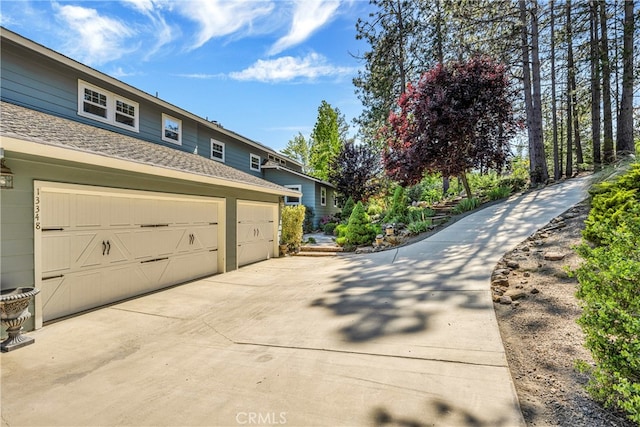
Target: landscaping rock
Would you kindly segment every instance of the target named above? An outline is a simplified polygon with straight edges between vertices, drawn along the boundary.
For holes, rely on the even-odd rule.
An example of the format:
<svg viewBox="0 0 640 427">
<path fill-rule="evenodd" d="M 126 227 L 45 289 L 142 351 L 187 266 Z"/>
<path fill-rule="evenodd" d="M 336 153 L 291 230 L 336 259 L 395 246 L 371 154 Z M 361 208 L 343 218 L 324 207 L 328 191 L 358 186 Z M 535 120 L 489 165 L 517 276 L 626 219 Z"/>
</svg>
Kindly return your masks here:
<svg viewBox="0 0 640 427">
<path fill-rule="evenodd" d="M 499 300 L 500 304 L 508 305 L 512 304 L 512 299 L 508 296 L 505 295 L 501 296 Z"/>
<path fill-rule="evenodd" d="M 564 259 L 565 256 L 566 255 L 558 252 L 548 252 L 544 254 L 544 259 L 550 261 L 559 261 L 563 259 Z"/>
<path fill-rule="evenodd" d="M 508 297 L 512 300 L 516 300 L 521 299 L 526 297 L 526 292 L 522 289 L 510 289 L 502 296 L 504 297 Z"/>
</svg>

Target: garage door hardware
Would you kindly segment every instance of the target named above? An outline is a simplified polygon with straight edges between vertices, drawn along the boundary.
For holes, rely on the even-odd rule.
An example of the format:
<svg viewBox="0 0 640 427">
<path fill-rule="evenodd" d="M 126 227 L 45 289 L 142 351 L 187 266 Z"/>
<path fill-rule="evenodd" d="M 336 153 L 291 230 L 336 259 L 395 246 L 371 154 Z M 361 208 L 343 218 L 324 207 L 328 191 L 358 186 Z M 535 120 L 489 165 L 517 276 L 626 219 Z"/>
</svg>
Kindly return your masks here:
<svg viewBox="0 0 640 427">
<path fill-rule="evenodd" d="M 102 251 L 103 256 L 105 255 L 105 251 L 106 251 L 106 255 L 109 255 L 110 251 L 110 242 L 108 239 L 105 243 L 105 241 L 102 242 L 103 252 Z"/>
<path fill-rule="evenodd" d="M 209 225 L 218 225 L 218 222 L 210 222 Z"/>
<path fill-rule="evenodd" d="M 194 234 L 189 234 L 189 244 L 192 245 L 194 243 L 195 239 L 195 238 Z"/>
<path fill-rule="evenodd" d="M 143 261 L 140 262 L 142 263 L 148 263 L 161 261 L 170 259 L 167 257 L 163 257 L 161 258 L 157 258 L 149 260 Z"/>
<path fill-rule="evenodd" d="M 65 229 L 61 227 L 45 227 L 47 228 L 42 228 L 42 231 L 62 231 Z"/>
<path fill-rule="evenodd" d="M 141 227 L 144 228 L 163 227 L 167 227 L 170 225 L 168 224 L 143 224 L 139 226 Z"/>
<path fill-rule="evenodd" d="M 48 280 L 60 278 L 62 278 L 65 276 L 62 274 L 58 275 L 46 277 L 43 277 L 42 279 L 43 281 Z"/>
</svg>

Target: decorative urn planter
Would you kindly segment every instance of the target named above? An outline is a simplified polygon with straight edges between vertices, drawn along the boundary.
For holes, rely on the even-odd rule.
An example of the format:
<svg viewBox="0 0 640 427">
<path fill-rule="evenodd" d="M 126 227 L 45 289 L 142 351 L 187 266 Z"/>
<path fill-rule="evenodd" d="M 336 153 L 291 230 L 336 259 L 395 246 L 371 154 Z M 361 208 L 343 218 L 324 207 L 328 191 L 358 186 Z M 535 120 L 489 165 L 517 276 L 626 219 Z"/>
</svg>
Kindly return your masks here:
<svg viewBox="0 0 640 427">
<path fill-rule="evenodd" d="M 279 247 L 280 255 L 283 256 L 287 254 L 288 252 L 288 245 L 286 244 L 280 244 Z"/>
<path fill-rule="evenodd" d="M 393 236 L 395 231 L 393 226 L 392 225 L 388 225 L 385 229 L 386 235 L 388 236 Z"/>
<path fill-rule="evenodd" d="M 8 352 L 33 343 L 35 339 L 21 335 L 22 327 L 23 323 L 32 316 L 28 309 L 31 298 L 41 291 L 33 287 L 21 287 L 19 288 L 2 290 L 0 293 L 0 320 L 3 326 L 7 327 L 8 338 L 0 344 L 0 348 L 2 352 Z"/>
</svg>

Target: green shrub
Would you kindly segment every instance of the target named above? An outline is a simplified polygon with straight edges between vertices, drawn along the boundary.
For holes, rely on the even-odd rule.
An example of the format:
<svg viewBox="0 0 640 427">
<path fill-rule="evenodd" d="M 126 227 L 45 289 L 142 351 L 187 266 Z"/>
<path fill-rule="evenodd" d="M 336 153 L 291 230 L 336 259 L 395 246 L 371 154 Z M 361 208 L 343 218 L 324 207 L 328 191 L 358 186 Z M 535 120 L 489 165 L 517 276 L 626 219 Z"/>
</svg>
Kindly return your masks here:
<svg viewBox="0 0 640 427">
<path fill-rule="evenodd" d="M 406 217 L 408 209 L 407 202 L 403 187 L 397 186 L 394 193 L 390 209 L 387 212 L 383 220 L 384 223 L 389 223 L 408 222 Z"/>
<path fill-rule="evenodd" d="M 282 222 L 281 239 L 280 243 L 288 246 L 289 250 L 293 250 L 297 248 L 301 245 L 303 236 L 303 224 L 305 217 L 306 208 L 302 205 L 295 206 L 287 206 L 282 209 Z"/>
<path fill-rule="evenodd" d="M 498 200 L 509 197 L 511 193 L 511 187 L 507 186 L 499 186 L 491 189 L 487 192 L 487 197 L 491 200 Z"/>
<path fill-rule="evenodd" d="M 348 222 L 347 226 L 346 239 L 349 244 L 356 246 L 358 245 L 369 244 L 375 239 L 376 233 L 375 229 L 372 226 L 361 202 L 358 202 L 354 208 Z"/>
<path fill-rule="evenodd" d="M 303 225 L 303 230 L 305 233 L 309 233 L 313 232 L 314 229 L 313 218 L 314 215 L 313 208 L 308 206 L 305 206 L 305 213 Z"/>
<path fill-rule="evenodd" d="M 575 272 L 579 282 L 578 297 L 582 300 L 583 312 L 578 321 L 585 333 L 586 347 L 590 350 L 596 365 L 591 371 L 591 377 L 587 389 L 592 396 L 608 407 L 614 407 L 625 411 L 629 419 L 640 425 L 640 298 L 638 294 L 640 279 L 640 205 L 636 199 L 635 203 L 629 203 L 630 193 L 635 194 L 631 189 L 639 185 L 640 166 L 636 166 L 616 182 L 600 185 L 595 188 L 585 239 L 594 239 L 596 246 L 585 242 L 578 247 L 578 253 L 584 258 L 584 262 Z M 610 213 L 615 219 L 609 218 Z"/>
<path fill-rule="evenodd" d="M 411 222 L 423 221 L 428 220 L 426 219 L 435 215 L 435 211 L 433 209 L 425 207 L 416 207 L 410 206 L 412 207 L 408 207 L 407 218 L 411 224 Z"/>
<path fill-rule="evenodd" d="M 498 185 L 501 186 L 510 187 L 513 192 L 517 192 L 521 191 L 526 188 L 527 183 L 527 179 L 518 177 L 507 177 L 499 180 Z"/>
<path fill-rule="evenodd" d="M 349 219 L 353 209 L 355 205 L 355 203 L 352 197 L 349 197 L 346 201 L 344 205 L 342 210 L 341 217 L 344 221 Z"/>
<path fill-rule="evenodd" d="M 370 199 L 367 208 L 367 214 L 371 216 L 377 215 L 381 215 L 384 211 L 385 207 L 384 206 L 384 201 L 380 199 L 372 199 L 374 198 Z"/>
<path fill-rule="evenodd" d="M 347 238 L 343 236 L 341 237 L 337 237 L 336 240 L 335 239 L 337 245 L 342 247 L 346 245 L 347 241 Z"/>
<path fill-rule="evenodd" d="M 477 208 L 480 204 L 480 199 L 473 197 L 475 198 L 467 198 L 463 199 L 452 209 L 452 213 L 458 214 L 470 211 Z"/>
<path fill-rule="evenodd" d="M 338 237 L 344 237 L 346 236 L 347 228 L 347 224 L 338 224 L 334 230 L 334 235 Z"/>
<path fill-rule="evenodd" d="M 603 182 L 593 187 L 590 192 L 593 197 L 590 211 L 585 223 L 585 229 L 583 232 L 583 237 L 592 242 L 599 245 L 608 243 L 611 235 L 610 231 L 617 228 L 620 221 L 632 208 L 640 203 L 640 164 L 633 164 L 627 173 L 623 175 L 613 182 Z"/>
<path fill-rule="evenodd" d="M 323 230 L 326 235 L 333 235 L 337 224 L 332 222 L 331 222 L 324 225 Z"/>
<path fill-rule="evenodd" d="M 491 171 L 491 172 L 484 174 L 478 173 L 474 173 L 468 174 L 468 178 L 469 184 L 473 193 L 485 193 L 498 185 L 498 178 L 495 172 Z"/>
<path fill-rule="evenodd" d="M 409 224 L 408 224 L 407 228 L 411 234 L 419 234 L 421 233 L 429 230 L 431 225 L 431 220 L 426 219 L 428 220 L 420 221 L 416 221 Z"/>
</svg>

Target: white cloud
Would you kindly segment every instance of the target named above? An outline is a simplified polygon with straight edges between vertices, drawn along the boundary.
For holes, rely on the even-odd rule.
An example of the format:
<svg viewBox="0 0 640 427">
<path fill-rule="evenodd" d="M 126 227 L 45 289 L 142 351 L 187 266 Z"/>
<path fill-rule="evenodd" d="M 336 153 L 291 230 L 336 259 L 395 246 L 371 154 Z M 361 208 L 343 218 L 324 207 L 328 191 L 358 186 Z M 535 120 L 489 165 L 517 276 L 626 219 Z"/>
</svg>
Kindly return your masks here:
<svg viewBox="0 0 640 427">
<path fill-rule="evenodd" d="M 221 73 L 217 74 L 195 73 L 190 73 L 192 74 L 179 74 L 176 76 L 180 77 L 194 79 L 199 79 L 203 80 L 210 79 L 227 78 L 226 77 L 225 75 Z"/>
<path fill-rule="evenodd" d="M 304 41 L 320 28 L 331 20 L 340 4 L 340 1 L 312 0 L 297 0 L 295 4 L 293 16 L 290 30 L 288 34 L 278 40 L 270 49 L 269 54 L 274 55 L 279 53 L 290 47 L 298 44 Z"/>
<path fill-rule="evenodd" d="M 233 34 L 244 28 L 250 33 L 254 22 L 259 18 L 268 16 L 274 9 L 274 5 L 271 1 L 241 0 L 190 0 L 188 1 L 178 1 L 172 4 L 182 15 L 198 23 L 200 28 L 190 49 L 199 48 L 211 39 L 217 37 Z"/>
<path fill-rule="evenodd" d="M 179 31 L 173 29 L 166 21 L 161 12 L 165 3 L 161 0 L 121 0 L 124 4 L 129 6 L 147 17 L 149 21 L 149 25 L 140 24 L 142 31 L 149 35 L 147 39 L 152 40 L 150 47 L 145 46 L 145 53 L 143 58 L 147 60 L 172 41 L 175 37 L 175 33 Z"/>
<path fill-rule="evenodd" d="M 330 77 L 341 76 L 353 73 L 355 69 L 348 67 L 339 67 L 328 64 L 325 57 L 316 53 L 311 53 L 303 58 L 298 58 L 290 56 L 283 57 L 271 60 L 259 60 L 245 70 L 230 73 L 229 77 L 236 80 L 245 81 L 276 82 L 290 81 L 302 78 L 312 80 L 322 77 Z"/>
<path fill-rule="evenodd" d="M 65 49 L 70 55 L 90 65 L 99 65 L 115 59 L 119 58 L 129 51 L 134 50 L 127 40 L 135 35 L 134 31 L 117 20 L 102 16 L 94 9 L 78 6 L 53 4 L 57 18 L 63 21 L 74 34 L 70 37 Z"/>
</svg>

